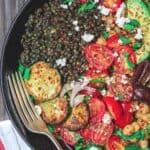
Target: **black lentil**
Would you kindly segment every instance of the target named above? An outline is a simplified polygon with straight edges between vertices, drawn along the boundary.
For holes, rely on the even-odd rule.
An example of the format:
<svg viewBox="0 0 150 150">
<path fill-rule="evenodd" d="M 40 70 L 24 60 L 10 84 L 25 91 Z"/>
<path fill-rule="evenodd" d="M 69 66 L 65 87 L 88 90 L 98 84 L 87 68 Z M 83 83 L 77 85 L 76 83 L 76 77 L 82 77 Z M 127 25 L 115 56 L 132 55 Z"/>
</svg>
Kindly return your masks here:
<svg viewBox="0 0 150 150">
<path fill-rule="evenodd" d="M 25 26 L 26 28 L 25 34 L 22 37 L 21 43 L 22 43 L 24 50 L 20 57 L 21 61 L 25 66 L 29 66 L 38 61 L 42 60 L 47 62 L 58 70 L 62 76 L 63 82 L 67 82 L 72 80 L 76 80 L 87 68 L 87 62 L 82 51 L 82 47 L 90 43 L 87 43 L 80 37 L 86 32 L 94 35 L 94 39 L 90 42 L 95 42 L 97 38 L 101 35 L 101 33 L 104 29 L 104 24 L 101 19 L 101 15 L 98 9 L 93 9 L 87 12 L 77 13 L 77 11 L 81 4 L 79 0 L 75 0 L 70 6 L 68 4 L 68 9 L 61 8 L 62 1 L 58 0 L 53 0 L 52 2 L 48 2 L 44 4 L 41 8 L 37 9 L 34 14 L 30 15 L 30 16 Z M 61 58 L 66 58 L 67 61 L 66 66 L 62 67 L 56 65 L 56 60 Z M 75 31 L 73 23 L 71 23 L 77 19 L 80 30 L 79 32 Z"/>
</svg>

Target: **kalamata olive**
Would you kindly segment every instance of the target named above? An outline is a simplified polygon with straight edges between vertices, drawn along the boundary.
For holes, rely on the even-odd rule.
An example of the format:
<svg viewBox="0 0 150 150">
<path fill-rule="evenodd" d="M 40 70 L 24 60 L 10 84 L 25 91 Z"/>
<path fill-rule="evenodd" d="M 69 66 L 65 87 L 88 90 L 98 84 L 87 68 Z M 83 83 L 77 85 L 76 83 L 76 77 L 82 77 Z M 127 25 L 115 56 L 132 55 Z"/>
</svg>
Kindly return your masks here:
<svg viewBox="0 0 150 150">
<path fill-rule="evenodd" d="M 138 66 L 134 73 L 133 78 L 133 84 L 134 94 L 134 98 L 135 100 L 139 100 L 144 101 L 150 103 L 150 61 L 146 60 L 147 61 L 144 61 L 140 64 Z"/>
</svg>

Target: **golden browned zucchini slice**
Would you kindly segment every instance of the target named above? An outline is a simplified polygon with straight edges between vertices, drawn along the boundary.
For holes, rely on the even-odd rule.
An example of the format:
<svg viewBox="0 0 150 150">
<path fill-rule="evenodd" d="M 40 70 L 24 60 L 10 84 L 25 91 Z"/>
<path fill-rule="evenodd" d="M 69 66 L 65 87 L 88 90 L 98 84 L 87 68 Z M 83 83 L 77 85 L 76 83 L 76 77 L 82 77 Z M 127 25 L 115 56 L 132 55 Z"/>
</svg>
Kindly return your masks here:
<svg viewBox="0 0 150 150">
<path fill-rule="evenodd" d="M 75 131 L 85 127 L 87 125 L 89 118 L 89 110 L 87 104 L 83 103 L 82 103 L 77 106 L 73 108 L 72 112 L 66 121 L 63 125 L 63 127 L 64 127 L 70 130 Z"/>
<path fill-rule="evenodd" d="M 35 102 L 38 104 L 47 100 L 49 100 L 55 98 L 57 96 L 61 89 L 61 79 L 59 74 L 56 69 L 50 68 L 50 66 L 46 63 L 41 61 L 36 63 L 32 66 L 31 65 L 31 70 L 30 79 L 25 82 L 27 89 L 30 95 L 31 95 L 35 98 Z"/>
<path fill-rule="evenodd" d="M 40 106 L 42 110 L 42 115 L 41 113 L 43 120 L 47 123 L 51 124 L 55 125 L 53 124 L 58 124 L 60 123 L 67 117 L 68 113 L 68 103 L 66 99 L 62 98 L 58 98 L 51 100 L 40 104 L 39 106 Z"/>
</svg>

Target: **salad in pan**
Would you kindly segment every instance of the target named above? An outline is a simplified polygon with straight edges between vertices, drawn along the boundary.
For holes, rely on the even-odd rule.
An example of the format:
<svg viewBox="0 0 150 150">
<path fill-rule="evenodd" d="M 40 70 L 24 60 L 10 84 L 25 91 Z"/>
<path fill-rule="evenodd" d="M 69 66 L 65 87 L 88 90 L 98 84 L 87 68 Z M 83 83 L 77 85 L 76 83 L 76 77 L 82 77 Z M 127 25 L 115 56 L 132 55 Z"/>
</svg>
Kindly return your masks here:
<svg viewBox="0 0 150 150">
<path fill-rule="evenodd" d="M 46 123 L 49 130 L 59 139 L 70 145 L 76 150 L 150 150 L 150 0 L 55 0 L 52 1 L 47 1 L 42 7 L 37 9 L 34 13 L 30 15 L 25 27 L 25 32 L 21 40 L 24 51 L 20 55 L 19 60 L 18 70 L 23 77 L 31 100 L 35 105 L 37 112 L 43 119 Z"/>
</svg>

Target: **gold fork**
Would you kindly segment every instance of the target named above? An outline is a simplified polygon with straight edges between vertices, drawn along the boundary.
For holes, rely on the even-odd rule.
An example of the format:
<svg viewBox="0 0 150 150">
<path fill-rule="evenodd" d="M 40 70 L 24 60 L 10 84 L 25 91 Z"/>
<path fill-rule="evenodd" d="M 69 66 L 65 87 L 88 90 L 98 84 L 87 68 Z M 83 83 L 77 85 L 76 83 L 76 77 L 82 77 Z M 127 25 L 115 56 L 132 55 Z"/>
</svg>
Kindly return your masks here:
<svg viewBox="0 0 150 150">
<path fill-rule="evenodd" d="M 23 123 L 28 130 L 34 133 L 37 133 L 45 135 L 52 141 L 57 149 L 58 150 L 63 150 L 62 146 L 59 143 L 51 132 L 50 133 L 46 125 L 46 124 L 42 119 L 37 113 L 33 104 L 29 98 L 29 95 L 26 89 L 24 82 L 20 73 L 15 72 L 10 75 L 8 75 L 8 80 L 9 86 L 11 93 L 12 96 L 17 110 Z"/>
</svg>

